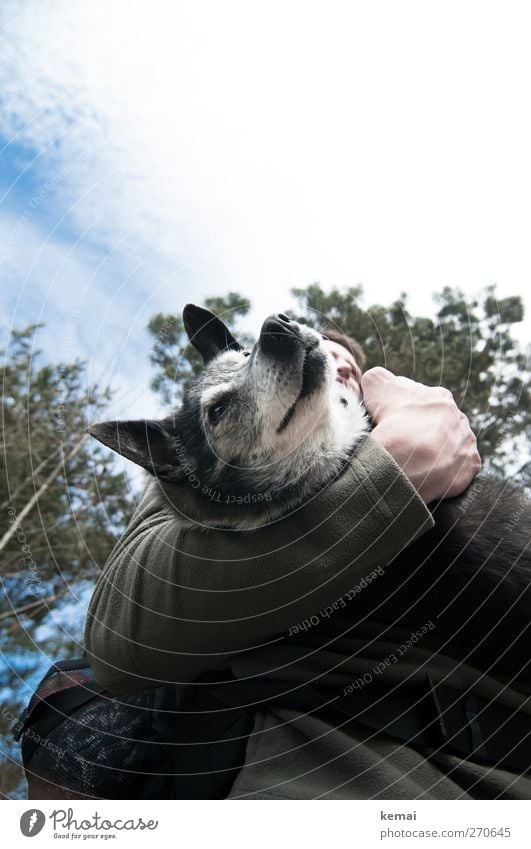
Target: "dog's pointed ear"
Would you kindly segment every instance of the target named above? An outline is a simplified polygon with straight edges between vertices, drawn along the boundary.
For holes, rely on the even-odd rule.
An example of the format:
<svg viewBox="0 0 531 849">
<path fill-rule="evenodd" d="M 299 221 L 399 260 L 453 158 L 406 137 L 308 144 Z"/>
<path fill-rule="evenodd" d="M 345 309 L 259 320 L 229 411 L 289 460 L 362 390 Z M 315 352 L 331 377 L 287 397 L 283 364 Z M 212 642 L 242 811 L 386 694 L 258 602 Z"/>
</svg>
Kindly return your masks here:
<svg viewBox="0 0 531 849">
<path fill-rule="evenodd" d="M 89 434 L 116 452 L 142 467 L 155 476 L 178 482 L 183 480 L 184 474 L 179 462 L 175 439 L 165 426 L 164 420 L 160 421 L 143 419 L 128 421 L 108 421 L 91 425 L 88 429 Z"/>
<path fill-rule="evenodd" d="M 235 340 L 230 331 L 220 319 L 208 310 L 188 303 L 183 309 L 183 324 L 190 341 L 203 357 L 205 364 L 215 357 L 220 352 L 226 350 L 233 350 L 238 351 L 243 350 L 242 346 Z"/>
</svg>

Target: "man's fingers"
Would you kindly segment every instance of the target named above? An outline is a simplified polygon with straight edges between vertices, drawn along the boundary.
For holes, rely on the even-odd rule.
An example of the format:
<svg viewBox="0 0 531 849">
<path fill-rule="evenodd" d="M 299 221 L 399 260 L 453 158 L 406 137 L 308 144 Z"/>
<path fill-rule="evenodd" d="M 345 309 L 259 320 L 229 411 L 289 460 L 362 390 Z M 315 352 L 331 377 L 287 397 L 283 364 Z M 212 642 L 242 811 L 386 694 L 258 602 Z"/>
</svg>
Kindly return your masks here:
<svg viewBox="0 0 531 849">
<path fill-rule="evenodd" d="M 374 367 L 363 374 L 361 386 L 365 405 L 375 423 L 387 411 L 405 403 L 406 399 L 412 400 L 419 391 L 419 387 L 426 388 L 417 382 L 403 376 L 396 376 L 390 371 L 382 367 Z"/>
<path fill-rule="evenodd" d="M 388 381 L 396 376 L 392 372 L 383 367 L 377 366 L 365 371 L 362 376 L 362 384 L 376 385 L 376 384 Z"/>
<path fill-rule="evenodd" d="M 364 403 L 373 420 L 377 422 L 385 400 L 386 393 L 386 389 L 389 385 L 390 381 L 396 379 L 393 373 L 382 367 L 375 367 L 363 373 L 361 380 L 361 387 Z"/>
<path fill-rule="evenodd" d="M 469 420 L 458 407 L 451 392 L 442 386 L 429 387 L 404 377 L 397 377 L 385 368 L 373 368 L 363 376 L 362 383 L 364 402 L 376 425 L 372 432 L 373 438 L 386 448 L 410 480 L 426 503 L 443 498 L 457 495 L 465 489 L 481 468 L 481 461 L 477 448 L 477 441 L 470 427 Z"/>
</svg>

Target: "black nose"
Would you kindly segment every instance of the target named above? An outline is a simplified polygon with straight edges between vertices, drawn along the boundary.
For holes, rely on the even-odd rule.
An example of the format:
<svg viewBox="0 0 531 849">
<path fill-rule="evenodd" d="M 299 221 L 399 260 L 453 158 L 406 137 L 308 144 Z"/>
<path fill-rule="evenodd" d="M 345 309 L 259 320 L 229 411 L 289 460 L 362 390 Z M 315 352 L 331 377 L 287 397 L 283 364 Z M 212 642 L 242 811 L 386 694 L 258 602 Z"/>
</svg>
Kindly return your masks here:
<svg viewBox="0 0 531 849">
<path fill-rule="evenodd" d="M 266 354 L 281 356 L 290 356 L 300 343 L 300 336 L 298 325 L 287 316 L 281 313 L 269 316 L 263 324 L 260 335 L 259 342 L 260 349 Z"/>
</svg>

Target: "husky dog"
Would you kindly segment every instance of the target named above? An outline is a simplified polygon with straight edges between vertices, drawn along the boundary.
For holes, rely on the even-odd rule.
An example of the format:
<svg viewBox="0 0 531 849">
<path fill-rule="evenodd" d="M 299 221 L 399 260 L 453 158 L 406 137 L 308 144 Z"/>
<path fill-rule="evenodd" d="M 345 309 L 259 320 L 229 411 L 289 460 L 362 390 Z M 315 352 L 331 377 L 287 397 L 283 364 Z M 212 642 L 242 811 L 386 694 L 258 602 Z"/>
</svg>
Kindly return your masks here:
<svg viewBox="0 0 531 849">
<path fill-rule="evenodd" d="M 205 369 L 186 391 L 181 406 L 164 419 L 98 423 L 88 431 L 104 444 L 146 469 L 160 481 L 160 497 L 174 505 L 177 523 L 247 530 L 272 521 L 298 507 L 340 474 L 371 426 L 360 399 L 337 382 L 333 356 L 324 348 L 322 335 L 280 313 L 267 318 L 252 351 L 241 347 L 220 319 L 198 306 L 186 305 L 182 316 L 190 340 L 204 358 Z M 379 580 L 366 588 L 356 605 L 356 616 L 368 614 L 380 622 L 415 627 L 432 619 L 448 654 L 508 679 L 529 680 L 530 558 L 527 549 L 531 524 L 531 508 L 525 493 L 494 477 L 481 474 L 461 496 L 432 505 L 436 526 L 402 552 Z"/>
</svg>

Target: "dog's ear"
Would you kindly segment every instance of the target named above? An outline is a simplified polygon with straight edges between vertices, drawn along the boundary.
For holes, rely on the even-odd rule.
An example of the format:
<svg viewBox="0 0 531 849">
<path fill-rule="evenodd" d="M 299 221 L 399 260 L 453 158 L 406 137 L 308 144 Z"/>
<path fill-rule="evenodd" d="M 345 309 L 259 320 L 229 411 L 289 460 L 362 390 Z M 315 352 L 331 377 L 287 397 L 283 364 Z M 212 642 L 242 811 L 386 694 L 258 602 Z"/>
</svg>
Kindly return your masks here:
<svg viewBox="0 0 531 849">
<path fill-rule="evenodd" d="M 184 479 L 184 474 L 179 462 L 175 439 L 165 426 L 164 420 L 160 421 L 143 419 L 130 421 L 108 421 L 91 425 L 88 429 L 89 434 L 94 437 L 105 445 L 148 471 L 157 477 L 168 479 L 178 483 Z"/>
<path fill-rule="evenodd" d="M 191 342 L 201 354 L 206 364 L 222 351 L 227 350 L 233 350 L 238 351 L 243 350 L 242 346 L 235 340 L 230 331 L 222 321 L 210 311 L 198 306 L 187 304 L 183 311 L 183 319 L 184 327 Z"/>
</svg>

